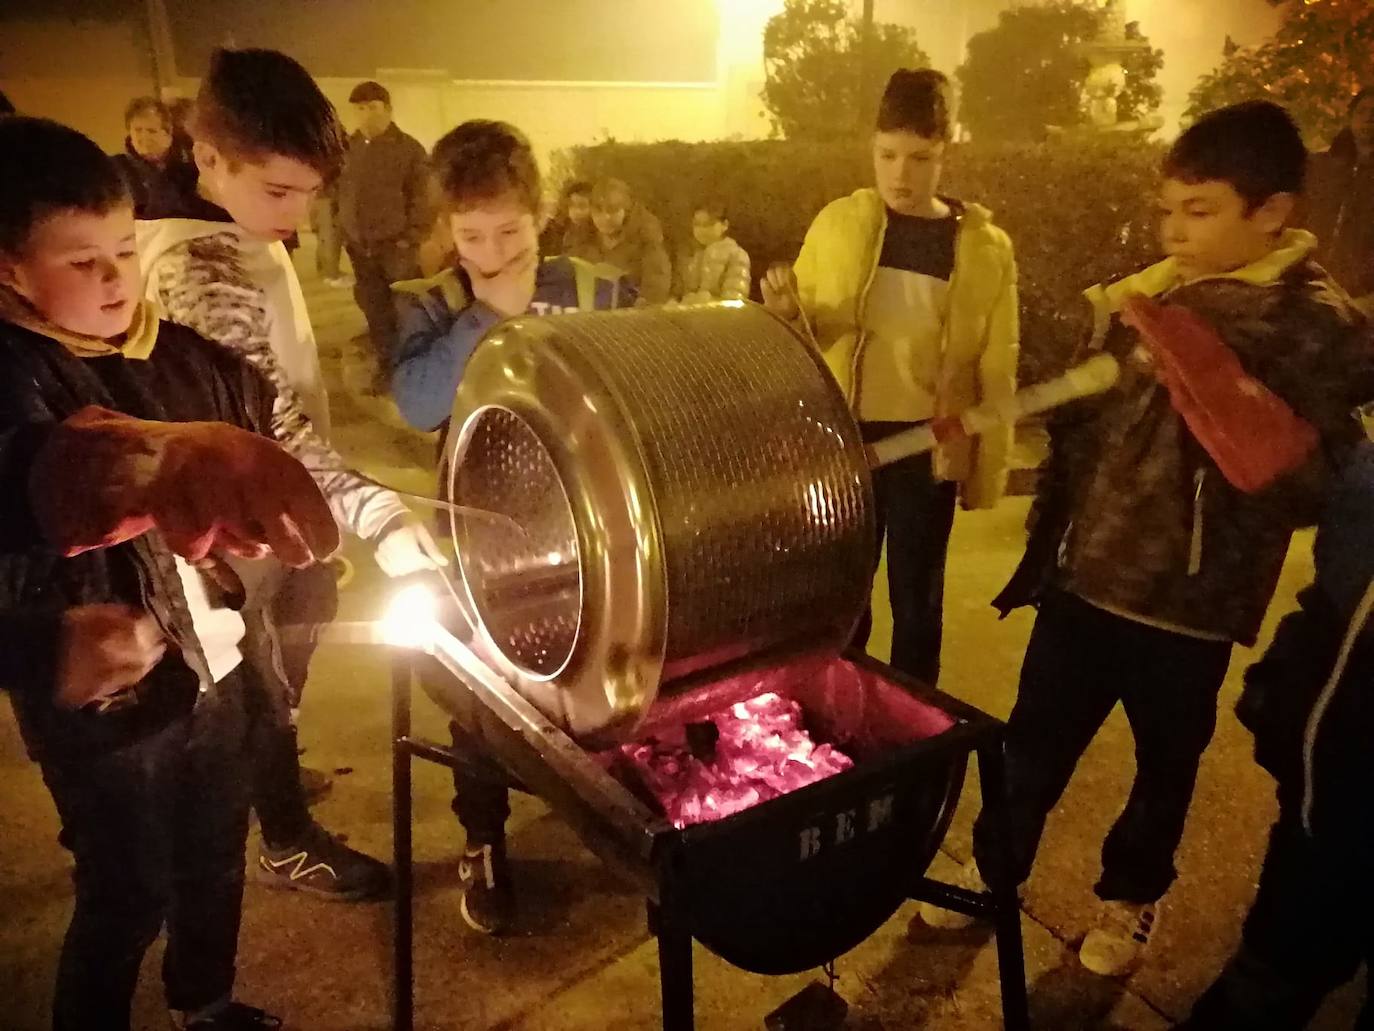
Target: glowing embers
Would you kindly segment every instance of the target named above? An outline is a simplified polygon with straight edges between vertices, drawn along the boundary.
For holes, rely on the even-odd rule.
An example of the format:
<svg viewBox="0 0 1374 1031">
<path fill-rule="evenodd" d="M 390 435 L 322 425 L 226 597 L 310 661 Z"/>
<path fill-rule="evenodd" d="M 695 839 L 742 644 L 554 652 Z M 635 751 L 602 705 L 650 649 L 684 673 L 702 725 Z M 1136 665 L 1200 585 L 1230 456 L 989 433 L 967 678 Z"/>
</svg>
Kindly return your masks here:
<svg viewBox="0 0 1374 1031">
<path fill-rule="evenodd" d="M 775 693 L 766 693 L 736 704 L 704 721 L 662 732 L 647 741 L 619 746 L 620 758 L 661 805 L 668 820 L 678 828 L 723 818 L 852 768 L 854 761 L 831 745 L 815 743 L 804 728 L 801 705 Z"/>
</svg>

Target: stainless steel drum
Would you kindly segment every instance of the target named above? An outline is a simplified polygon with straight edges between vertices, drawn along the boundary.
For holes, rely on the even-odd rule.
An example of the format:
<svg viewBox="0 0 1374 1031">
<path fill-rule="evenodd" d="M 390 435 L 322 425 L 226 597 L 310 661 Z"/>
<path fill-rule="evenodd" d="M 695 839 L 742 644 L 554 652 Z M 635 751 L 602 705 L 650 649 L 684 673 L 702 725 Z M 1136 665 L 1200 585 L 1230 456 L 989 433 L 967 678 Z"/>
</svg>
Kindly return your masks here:
<svg viewBox="0 0 1374 1031">
<path fill-rule="evenodd" d="M 867 601 L 876 544 L 870 475 L 857 429 L 843 397 L 818 356 L 785 325 L 755 305 L 728 304 L 564 315 L 509 321 L 481 342 L 466 367 L 453 410 L 447 459 L 449 500 L 506 517 L 452 517 L 460 571 L 488 653 L 500 672 L 554 721 L 585 742 L 628 735 L 660 697 L 677 696 L 744 664 L 764 665 L 807 653 L 830 656 L 846 643 Z"/>
</svg>

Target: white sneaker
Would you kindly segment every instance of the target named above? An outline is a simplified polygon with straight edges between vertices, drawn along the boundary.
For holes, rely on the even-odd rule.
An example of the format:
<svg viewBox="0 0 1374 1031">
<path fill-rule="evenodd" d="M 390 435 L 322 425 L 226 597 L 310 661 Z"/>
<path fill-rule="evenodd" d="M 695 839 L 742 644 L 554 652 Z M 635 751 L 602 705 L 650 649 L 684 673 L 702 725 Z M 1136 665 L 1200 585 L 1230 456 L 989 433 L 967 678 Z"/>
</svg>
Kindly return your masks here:
<svg viewBox="0 0 1374 1031">
<path fill-rule="evenodd" d="M 1088 933 L 1081 946 L 1079 956 L 1082 966 L 1099 976 L 1117 977 L 1128 973 L 1140 959 L 1159 925 L 1159 907 L 1157 903 L 1137 904 L 1112 900 L 1104 904 L 1096 927 Z"/>
<path fill-rule="evenodd" d="M 941 907 L 929 902 L 921 902 L 919 909 L 919 915 L 924 923 L 933 928 L 945 930 L 960 930 L 972 926 L 976 921 L 975 917 Z M 980 873 L 975 859 L 970 858 L 960 869 L 953 882 L 955 886 L 971 891 L 981 893 L 989 890 Z"/>
</svg>

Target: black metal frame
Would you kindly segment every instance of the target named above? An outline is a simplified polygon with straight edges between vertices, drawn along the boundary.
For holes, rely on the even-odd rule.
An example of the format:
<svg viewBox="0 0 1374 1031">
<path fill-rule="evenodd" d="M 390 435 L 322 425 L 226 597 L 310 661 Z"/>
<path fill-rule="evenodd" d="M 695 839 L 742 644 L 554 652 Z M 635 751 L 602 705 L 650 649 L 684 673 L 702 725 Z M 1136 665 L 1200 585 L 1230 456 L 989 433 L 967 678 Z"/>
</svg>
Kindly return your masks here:
<svg viewBox="0 0 1374 1031">
<path fill-rule="evenodd" d="M 398 650 L 392 659 L 392 760 L 394 856 L 395 872 L 392 1013 L 394 1031 L 414 1031 L 412 791 L 412 760 L 419 758 L 451 769 L 456 761 L 452 749 L 411 736 L 411 716 L 415 674 L 415 653 Z M 993 922 L 997 944 L 1004 1028 L 1008 1031 L 1030 1031 L 1019 901 L 1014 888 L 994 887 L 985 895 L 922 876 L 912 888 L 909 897 Z M 692 937 L 677 901 L 672 852 L 655 857 L 655 885 L 645 885 L 649 926 L 658 941 L 662 1015 L 664 1031 L 695 1031 Z M 1000 827 L 1005 800 L 1005 777 L 1000 724 L 955 699 L 940 694 L 939 698 L 953 713 L 977 716 L 979 726 L 968 733 L 967 747 L 977 756 L 985 808 Z"/>
</svg>

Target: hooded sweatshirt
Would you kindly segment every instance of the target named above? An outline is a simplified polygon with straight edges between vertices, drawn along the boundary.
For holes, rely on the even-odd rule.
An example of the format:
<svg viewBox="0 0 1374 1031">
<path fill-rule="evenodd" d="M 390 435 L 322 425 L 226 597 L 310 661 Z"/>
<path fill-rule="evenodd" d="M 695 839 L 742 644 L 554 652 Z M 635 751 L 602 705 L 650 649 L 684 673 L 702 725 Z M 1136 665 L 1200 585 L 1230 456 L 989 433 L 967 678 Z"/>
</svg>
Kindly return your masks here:
<svg viewBox="0 0 1374 1031">
<path fill-rule="evenodd" d="M 137 223 L 137 241 L 147 297 L 159 303 L 168 318 L 191 328 L 257 366 L 277 390 L 271 427 L 275 438 L 313 473 L 340 524 L 361 538 L 375 538 L 389 522 L 408 511 L 395 492 L 375 486 L 345 467 L 342 457 L 328 444 L 329 410 L 313 331 L 295 270 L 283 243 L 258 241 L 232 222 L 226 211 L 201 200 L 179 213 Z"/>
</svg>

